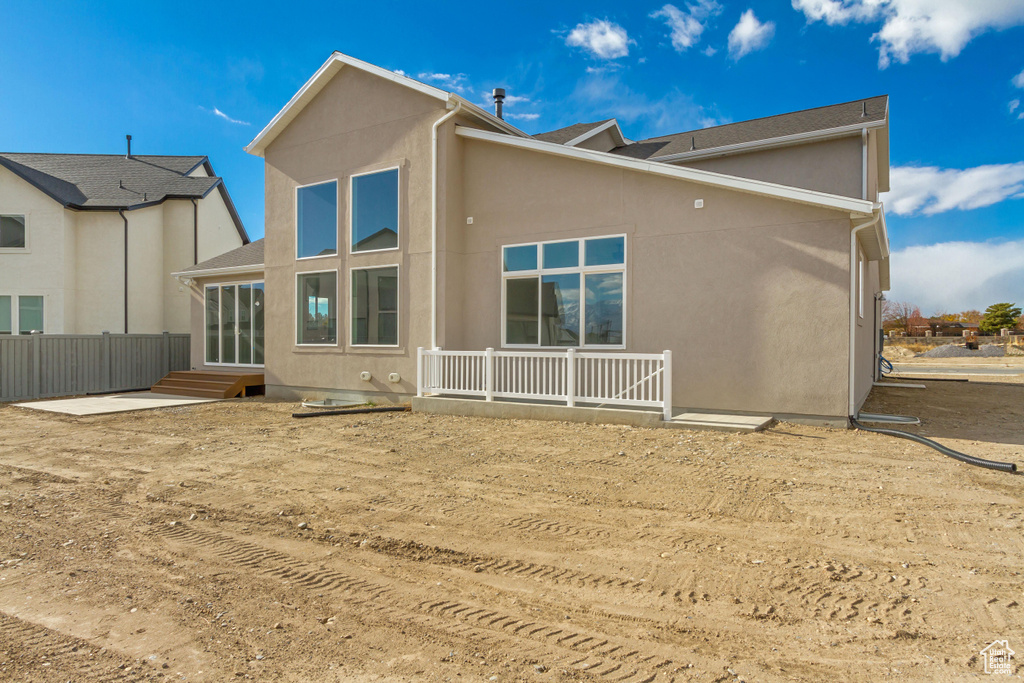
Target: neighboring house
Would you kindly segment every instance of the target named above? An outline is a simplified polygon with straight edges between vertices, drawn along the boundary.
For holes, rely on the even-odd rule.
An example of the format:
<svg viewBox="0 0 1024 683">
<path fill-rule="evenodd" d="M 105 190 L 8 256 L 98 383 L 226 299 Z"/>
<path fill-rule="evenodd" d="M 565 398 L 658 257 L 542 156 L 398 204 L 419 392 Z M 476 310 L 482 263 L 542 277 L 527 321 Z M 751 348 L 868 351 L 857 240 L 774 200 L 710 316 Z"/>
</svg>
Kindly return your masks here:
<svg viewBox="0 0 1024 683">
<path fill-rule="evenodd" d="M 889 287 L 889 250 L 879 192 L 888 190 L 888 100 L 880 97 L 636 142 L 627 139 L 614 119 L 530 136 L 461 97 L 335 52 L 246 149 L 265 160 L 266 239 L 262 259 L 240 258 L 244 263 L 205 262 L 183 273 L 197 293 L 193 330 L 207 329 L 205 347 L 192 346 L 195 368 L 222 368 L 228 355 L 243 358 L 236 322 L 255 308 L 255 287 L 266 285 L 264 373 L 270 397 L 408 397 L 416 391 L 417 347 L 457 350 L 574 348 L 648 353 L 673 350 L 674 406 L 692 410 L 766 414 L 809 421 L 844 423 L 864 401 L 877 374 L 881 292 Z"/>
<path fill-rule="evenodd" d="M 130 155 L 123 155 L 0 153 L 0 334 L 40 332 L 63 334 L 189 332 L 189 301 L 187 289 L 168 276 L 175 271 L 250 242 L 221 178 L 216 176 L 206 156 Z"/>
</svg>

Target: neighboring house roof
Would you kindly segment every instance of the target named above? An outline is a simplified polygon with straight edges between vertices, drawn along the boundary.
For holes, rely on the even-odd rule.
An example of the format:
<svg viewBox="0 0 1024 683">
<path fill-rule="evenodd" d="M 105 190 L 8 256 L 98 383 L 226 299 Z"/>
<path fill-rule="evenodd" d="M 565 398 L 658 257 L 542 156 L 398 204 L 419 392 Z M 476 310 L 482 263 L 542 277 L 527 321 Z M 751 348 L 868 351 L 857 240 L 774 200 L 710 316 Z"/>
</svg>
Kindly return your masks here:
<svg viewBox="0 0 1024 683">
<path fill-rule="evenodd" d="M 197 276 L 223 274 L 234 272 L 258 272 L 264 269 L 264 239 L 262 238 L 177 272 L 171 276 Z"/>
<path fill-rule="evenodd" d="M 666 161 L 672 157 L 703 154 L 709 151 L 761 142 L 821 136 L 836 132 L 848 133 L 863 128 L 874 128 L 884 126 L 888 115 L 888 96 L 884 95 L 870 98 L 696 130 L 689 131 L 642 140 L 616 149 L 613 153 L 633 158 Z"/>
<path fill-rule="evenodd" d="M 564 144 L 614 119 L 606 119 L 600 121 L 589 123 L 578 123 L 566 127 L 543 133 L 535 134 L 533 137 L 538 140 L 560 144 Z"/>
<path fill-rule="evenodd" d="M 468 115 L 491 125 L 509 134 L 524 137 L 531 137 L 519 129 L 459 95 L 421 82 L 406 76 L 363 61 L 336 51 L 299 90 L 261 132 L 245 147 L 245 151 L 256 156 L 263 156 L 265 149 L 343 67 L 349 66 L 393 82 L 445 102 L 450 110 L 460 103 L 463 112 Z"/>
<path fill-rule="evenodd" d="M 88 154 L 0 153 L 0 164 L 37 188 L 65 207 L 77 210 L 130 210 L 158 204 L 168 199 L 202 199 L 215 189 L 219 189 L 244 244 L 249 240 L 221 178 L 215 176 L 207 156 L 110 155 Z M 190 176 L 198 167 L 204 167 L 209 176 Z"/>
</svg>

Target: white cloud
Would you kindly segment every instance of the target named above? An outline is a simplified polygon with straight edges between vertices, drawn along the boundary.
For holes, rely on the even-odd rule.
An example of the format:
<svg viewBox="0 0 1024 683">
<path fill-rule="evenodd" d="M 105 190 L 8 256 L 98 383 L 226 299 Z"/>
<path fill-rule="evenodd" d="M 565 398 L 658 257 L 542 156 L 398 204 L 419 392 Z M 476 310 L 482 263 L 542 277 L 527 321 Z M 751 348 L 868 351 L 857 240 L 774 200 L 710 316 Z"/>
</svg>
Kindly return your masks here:
<svg viewBox="0 0 1024 683">
<path fill-rule="evenodd" d="M 894 59 L 905 64 L 914 53 L 938 53 L 943 61 L 956 57 L 973 38 L 987 31 L 1004 29 L 1024 24 L 1024 4 L 1019 0 L 792 0 L 793 9 L 803 12 L 808 22 L 823 21 L 830 25 L 843 25 L 850 22 L 873 23 L 882 22 L 881 28 L 871 38 L 879 43 L 879 66 L 886 69 Z"/>
<path fill-rule="evenodd" d="M 728 43 L 730 55 L 735 61 L 750 53 L 767 47 L 775 33 L 775 23 L 770 21 L 762 23 L 757 18 L 752 9 L 749 9 L 741 15 L 740 20 L 729 34 Z"/>
<path fill-rule="evenodd" d="M 541 115 L 537 113 L 505 113 L 504 117 L 508 119 L 519 120 L 532 121 L 538 119 Z"/>
<path fill-rule="evenodd" d="M 566 45 L 583 49 L 595 57 L 603 59 L 614 59 L 628 55 L 630 40 L 624 28 L 607 20 L 595 20 L 591 22 L 578 24 L 568 35 L 566 39 Z"/>
<path fill-rule="evenodd" d="M 698 0 L 693 4 L 687 4 L 685 12 L 670 3 L 665 5 L 659 10 L 654 12 L 648 16 L 655 19 L 664 19 L 665 23 L 671 30 L 670 34 L 673 47 L 677 52 L 683 52 L 698 43 L 705 28 L 707 19 L 718 14 L 722 11 L 721 5 L 714 0 Z"/>
<path fill-rule="evenodd" d="M 230 123 L 247 126 L 251 125 L 250 123 L 242 120 L 234 119 L 216 107 L 210 109 L 200 106 L 201 110 L 214 115 Z"/>
<path fill-rule="evenodd" d="M 1011 82 L 1015 87 L 1019 88 L 1024 89 L 1024 70 L 1023 70 L 1013 78 Z"/>
<path fill-rule="evenodd" d="M 955 209 L 966 210 L 988 206 L 1010 198 L 1024 197 L 1024 161 L 1007 164 L 986 165 L 965 169 L 943 169 L 936 167 L 895 166 L 891 170 L 891 192 L 881 195 L 889 212 L 899 215 L 910 215 L 917 214 L 932 215 Z"/>
<path fill-rule="evenodd" d="M 427 81 L 456 92 L 463 93 L 468 89 L 468 79 L 466 75 L 462 73 L 456 74 L 423 72 L 418 74 L 417 78 L 422 81 Z"/>
<path fill-rule="evenodd" d="M 886 295 L 890 300 L 909 301 L 919 306 L 925 315 L 932 315 L 938 312 L 955 312 L 972 309 L 984 311 L 987 306 L 999 302 L 1011 302 L 1024 305 L 1024 240 L 1004 242 L 949 242 L 923 246 L 908 247 L 892 253 L 892 288 Z"/>
<path fill-rule="evenodd" d="M 717 53 L 717 50 L 713 47 L 709 45 L 702 51 L 705 56 L 710 57 Z"/>
<path fill-rule="evenodd" d="M 1015 99 L 1010 101 L 1008 106 L 1010 115 L 1014 113 L 1020 105 L 1020 99 Z"/>
</svg>

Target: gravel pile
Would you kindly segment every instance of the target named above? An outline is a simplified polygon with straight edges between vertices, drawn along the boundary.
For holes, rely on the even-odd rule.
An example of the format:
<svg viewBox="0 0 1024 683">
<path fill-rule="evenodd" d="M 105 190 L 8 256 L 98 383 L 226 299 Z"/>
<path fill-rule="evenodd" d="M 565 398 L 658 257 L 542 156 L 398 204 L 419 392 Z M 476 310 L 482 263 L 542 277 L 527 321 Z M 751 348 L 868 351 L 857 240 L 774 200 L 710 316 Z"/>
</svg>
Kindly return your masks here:
<svg viewBox="0 0 1024 683">
<path fill-rule="evenodd" d="M 1001 357 L 1006 355 L 1005 347 L 1000 345 L 990 344 L 982 345 L 979 350 L 971 350 L 959 345 L 950 344 L 937 347 L 917 355 L 918 358 L 944 358 L 967 357 Z"/>
</svg>

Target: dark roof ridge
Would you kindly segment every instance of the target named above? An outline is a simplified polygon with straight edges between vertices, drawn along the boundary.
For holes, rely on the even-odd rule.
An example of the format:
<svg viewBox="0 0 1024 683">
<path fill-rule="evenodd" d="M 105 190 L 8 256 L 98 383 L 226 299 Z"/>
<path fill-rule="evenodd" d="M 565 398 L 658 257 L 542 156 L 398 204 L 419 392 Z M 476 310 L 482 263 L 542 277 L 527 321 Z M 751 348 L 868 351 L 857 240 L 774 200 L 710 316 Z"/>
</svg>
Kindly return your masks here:
<svg viewBox="0 0 1024 683">
<path fill-rule="evenodd" d="M 784 112 L 776 114 L 746 119 L 704 128 L 694 129 L 639 140 L 636 142 L 647 142 L 660 140 L 665 138 L 678 136 L 699 131 L 708 131 L 735 125 L 750 123 L 788 115 L 804 113 L 822 109 L 826 109 L 836 107 L 883 98 L 888 98 L 889 94 L 882 94 L 864 98 L 857 98 L 848 101 Z"/>
</svg>

